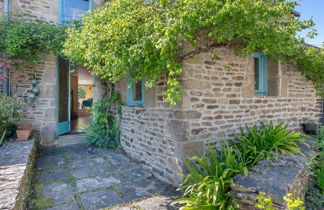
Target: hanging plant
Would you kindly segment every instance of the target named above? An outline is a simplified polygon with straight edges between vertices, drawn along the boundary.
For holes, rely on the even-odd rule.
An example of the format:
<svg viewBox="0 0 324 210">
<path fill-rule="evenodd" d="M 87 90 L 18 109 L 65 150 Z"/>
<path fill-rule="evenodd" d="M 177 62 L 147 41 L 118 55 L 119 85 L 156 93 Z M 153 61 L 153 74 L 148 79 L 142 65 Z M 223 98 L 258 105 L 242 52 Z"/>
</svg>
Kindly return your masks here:
<svg viewBox="0 0 324 210">
<path fill-rule="evenodd" d="M 66 38 L 66 26 L 56 24 L 38 19 L 32 19 L 28 16 L 18 15 L 20 16 L 10 16 L 8 22 L 4 19 L 0 19 L 0 50 L 2 53 L 2 57 L 0 57 L 0 66 L 3 67 L 12 68 L 16 65 L 30 62 L 36 64 L 49 53 L 59 55 L 61 51 L 63 42 Z"/>
</svg>

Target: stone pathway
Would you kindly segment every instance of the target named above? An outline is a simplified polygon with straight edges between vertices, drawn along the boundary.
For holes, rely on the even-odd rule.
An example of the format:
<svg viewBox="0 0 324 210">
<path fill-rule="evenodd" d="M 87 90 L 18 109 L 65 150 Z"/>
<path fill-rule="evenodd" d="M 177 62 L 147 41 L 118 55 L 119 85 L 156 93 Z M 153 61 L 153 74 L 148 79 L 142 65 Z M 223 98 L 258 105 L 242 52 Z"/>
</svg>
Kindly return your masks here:
<svg viewBox="0 0 324 210">
<path fill-rule="evenodd" d="M 43 150 L 38 158 L 36 163 L 37 169 L 34 181 L 34 190 L 35 198 L 31 204 L 31 209 L 68 210 L 81 209 L 88 210 L 113 207 L 113 206 L 125 204 L 137 199 L 143 200 L 143 198 L 159 194 L 167 197 L 175 192 L 175 189 L 166 184 L 160 182 L 153 178 L 151 173 L 144 170 L 136 163 L 131 161 L 123 154 L 109 149 L 96 149 L 94 154 L 86 154 L 86 144 L 75 145 Z M 168 209 L 169 204 L 165 202 L 170 200 L 164 199 L 160 209 Z"/>
</svg>

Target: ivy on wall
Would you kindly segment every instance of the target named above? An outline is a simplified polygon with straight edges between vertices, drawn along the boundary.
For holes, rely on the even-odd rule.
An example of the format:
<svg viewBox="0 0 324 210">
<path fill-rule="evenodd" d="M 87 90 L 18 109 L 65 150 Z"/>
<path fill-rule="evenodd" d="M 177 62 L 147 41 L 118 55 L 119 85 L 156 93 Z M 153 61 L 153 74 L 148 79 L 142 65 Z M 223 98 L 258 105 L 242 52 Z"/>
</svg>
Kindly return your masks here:
<svg viewBox="0 0 324 210">
<path fill-rule="evenodd" d="M 153 0 L 149 1 L 141 0 L 111 0 L 102 7 L 85 17 L 81 26 L 68 29 L 68 37 L 64 45 L 63 53 L 73 61 L 91 68 L 95 74 L 111 82 L 115 82 L 131 74 L 133 82 L 145 79 L 147 88 L 155 85 L 161 75 L 167 75 L 167 89 L 165 93 L 167 102 L 174 104 L 182 99 L 182 92 L 180 80 L 182 69 L 181 61 L 193 55 L 224 43 L 235 48 L 237 54 L 243 57 L 251 55 L 255 52 L 261 52 L 265 54 L 272 60 L 279 60 L 283 62 L 295 62 L 301 72 L 314 81 L 318 88 L 323 81 L 324 69 L 324 52 L 312 47 L 306 50 L 301 49 L 305 41 L 297 36 L 298 32 L 310 29 L 309 36 L 314 36 L 313 25 L 313 20 L 302 21 L 293 15 L 293 11 L 297 1 L 273 0 Z M 193 51 L 183 55 L 181 44 L 185 41 L 189 41 L 194 47 Z M 200 38 L 203 33 L 204 39 Z"/>
<path fill-rule="evenodd" d="M 61 53 L 63 43 L 66 38 L 66 27 L 62 25 L 59 25 L 28 16 L 20 15 L 15 16 L 10 16 L 8 21 L 4 19 L 0 19 L 0 50 L 2 53 L 0 60 L 1 67 L 6 67 L 11 68 L 15 65 L 30 62 L 36 64 L 49 53 L 57 55 Z"/>
</svg>

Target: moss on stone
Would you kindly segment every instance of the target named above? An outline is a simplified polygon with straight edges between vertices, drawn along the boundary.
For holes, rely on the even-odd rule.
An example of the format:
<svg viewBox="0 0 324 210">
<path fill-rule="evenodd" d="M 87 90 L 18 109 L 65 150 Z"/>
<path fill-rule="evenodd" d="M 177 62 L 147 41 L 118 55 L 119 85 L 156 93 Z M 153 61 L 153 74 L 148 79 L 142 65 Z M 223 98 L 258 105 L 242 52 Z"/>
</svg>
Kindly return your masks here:
<svg viewBox="0 0 324 210">
<path fill-rule="evenodd" d="M 53 206 L 53 199 L 51 198 L 38 198 L 34 200 L 34 203 L 35 209 L 39 210 L 49 208 Z"/>
<path fill-rule="evenodd" d="M 34 192 L 36 196 L 40 195 L 43 184 L 35 184 L 34 187 Z"/>
</svg>

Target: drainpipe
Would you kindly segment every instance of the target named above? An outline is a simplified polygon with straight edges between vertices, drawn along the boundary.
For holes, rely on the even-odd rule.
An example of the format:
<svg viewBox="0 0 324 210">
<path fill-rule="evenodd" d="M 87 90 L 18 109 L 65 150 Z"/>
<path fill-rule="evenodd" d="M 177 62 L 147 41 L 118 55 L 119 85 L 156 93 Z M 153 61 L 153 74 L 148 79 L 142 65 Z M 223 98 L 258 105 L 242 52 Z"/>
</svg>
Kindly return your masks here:
<svg viewBox="0 0 324 210">
<path fill-rule="evenodd" d="M 9 69 L 5 67 L 3 67 L 3 78 L 4 76 L 3 83 L 3 93 L 7 95 L 9 95 Z M 11 0 L 4 0 L 4 7 L 3 14 L 6 21 L 8 21 L 9 15 L 8 16 L 9 12 L 9 1 Z"/>
</svg>

